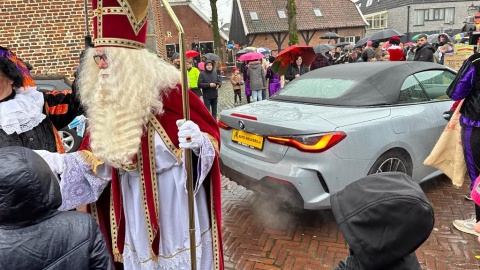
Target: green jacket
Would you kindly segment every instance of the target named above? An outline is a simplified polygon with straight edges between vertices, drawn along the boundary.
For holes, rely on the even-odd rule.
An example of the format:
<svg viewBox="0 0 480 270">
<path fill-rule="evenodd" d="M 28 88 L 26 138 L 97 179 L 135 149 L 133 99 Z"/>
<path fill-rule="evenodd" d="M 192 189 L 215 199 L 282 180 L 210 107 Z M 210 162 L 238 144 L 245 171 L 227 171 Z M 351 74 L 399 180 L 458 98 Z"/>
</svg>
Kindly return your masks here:
<svg viewBox="0 0 480 270">
<path fill-rule="evenodd" d="M 200 73 L 199 69 L 195 68 L 197 67 L 192 67 L 188 70 L 187 70 L 189 86 L 190 89 L 197 88 L 198 88 L 198 81 Z"/>
</svg>

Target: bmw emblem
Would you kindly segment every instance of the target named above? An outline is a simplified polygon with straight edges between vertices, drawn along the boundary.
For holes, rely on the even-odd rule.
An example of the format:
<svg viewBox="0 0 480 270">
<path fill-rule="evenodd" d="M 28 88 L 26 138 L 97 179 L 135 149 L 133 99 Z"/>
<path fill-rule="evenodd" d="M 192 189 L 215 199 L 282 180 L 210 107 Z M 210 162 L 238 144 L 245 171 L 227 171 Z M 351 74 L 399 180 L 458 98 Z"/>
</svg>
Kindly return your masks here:
<svg viewBox="0 0 480 270">
<path fill-rule="evenodd" d="M 244 130 L 245 129 L 245 125 L 243 121 L 240 121 L 239 120 L 238 125 L 241 130 Z"/>
</svg>

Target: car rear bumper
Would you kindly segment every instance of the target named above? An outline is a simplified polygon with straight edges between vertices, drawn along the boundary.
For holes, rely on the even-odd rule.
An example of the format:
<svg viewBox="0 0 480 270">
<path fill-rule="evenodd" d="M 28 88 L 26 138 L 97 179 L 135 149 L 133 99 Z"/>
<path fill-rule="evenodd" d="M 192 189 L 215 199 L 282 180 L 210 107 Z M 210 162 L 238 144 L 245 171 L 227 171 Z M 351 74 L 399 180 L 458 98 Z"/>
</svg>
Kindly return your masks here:
<svg viewBox="0 0 480 270">
<path fill-rule="evenodd" d="M 345 186 L 367 174 L 359 169 L 368 167 L 369 160 L 352 160 L 339 158 L 329 151 L 318 154 L 313 154 L 305 153 L 305 160 L 299 160 L 297 155 L 294 161 L 290 159 L 288 154 L 278 163 L 270 163 L 259 160 L 252 161 L 252 157 L 246 157 L 227 147 L 222 147 L 220 155 L 221 168 L 222 172 L 232 180 L 242 185 L 251 190 L 271 195 L 276 197 L 280 196 L 284 197 L 284 193 L 288 194 L 287 199 L 293 202 L 298 201 L 303 202 L 303 209 L 326 209 L 330 208 L 330 195 L 340 190 Z M 315 160 L 315 164 L 312 164 L 311 160 Z"/>
</svg>

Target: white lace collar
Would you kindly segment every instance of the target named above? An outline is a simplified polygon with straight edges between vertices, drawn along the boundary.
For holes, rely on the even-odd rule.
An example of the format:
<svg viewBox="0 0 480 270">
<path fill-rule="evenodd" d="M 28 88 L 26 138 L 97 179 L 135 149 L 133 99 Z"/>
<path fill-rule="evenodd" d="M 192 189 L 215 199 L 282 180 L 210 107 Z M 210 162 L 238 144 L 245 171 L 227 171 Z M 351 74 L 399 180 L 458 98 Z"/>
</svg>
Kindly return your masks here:
<svg viewBox="0 0 480 270">
<path fill-rule="evenodd" d="M 16 94 L 14 98 L 8 101 L 0 102 L 0 129 L 2 129 L 9 135 L 15 133 L 20 134 L 33 129 L 46 118 L 46 115 L 42 113 L 44 105 L 44 101 L 43 94 L 35 89 L 37 87 L 28 87 L 25 90 L 23 87 L 15 90 Z"/>
</svg>

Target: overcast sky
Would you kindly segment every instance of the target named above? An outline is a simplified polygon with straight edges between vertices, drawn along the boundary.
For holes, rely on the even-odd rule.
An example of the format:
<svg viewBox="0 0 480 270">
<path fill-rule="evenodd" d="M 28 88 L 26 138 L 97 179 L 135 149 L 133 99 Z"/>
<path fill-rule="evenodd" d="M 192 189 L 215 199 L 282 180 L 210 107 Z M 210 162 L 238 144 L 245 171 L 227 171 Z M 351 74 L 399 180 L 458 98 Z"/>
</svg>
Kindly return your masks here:
<svg viewBox="0 0 480 270">
<path fill-rule="evenodd" d="M 231 19 L 232 5 L 233 0 L 217 0 L 217 6 L 219 21 L 219 27 L 225 23 L 229 23 Z M 206 16 L 210 18 L 211 16 L 211 12 L 210 1 L 208 0 L 192 0 L 192 3 L 200 9 Z"/>
</svg>

